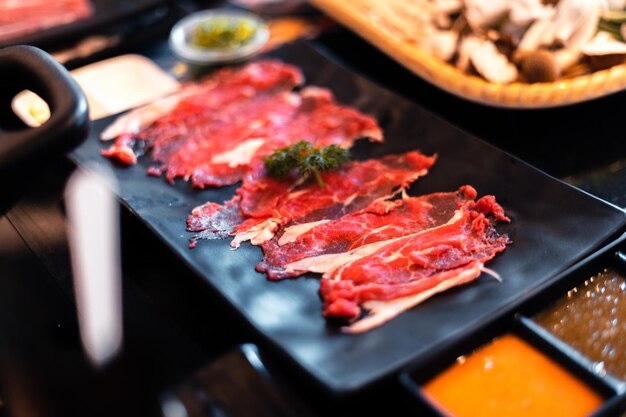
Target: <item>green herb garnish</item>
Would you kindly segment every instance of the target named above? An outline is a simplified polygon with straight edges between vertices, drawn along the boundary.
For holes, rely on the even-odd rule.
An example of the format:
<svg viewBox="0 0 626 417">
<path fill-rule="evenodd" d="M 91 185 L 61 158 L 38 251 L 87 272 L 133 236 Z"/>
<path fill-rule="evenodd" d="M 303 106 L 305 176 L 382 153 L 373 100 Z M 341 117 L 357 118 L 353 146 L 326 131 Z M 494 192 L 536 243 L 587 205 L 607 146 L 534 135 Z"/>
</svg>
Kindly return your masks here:
<svg viewBox="0 0 626 417">
<path fill-rule="evenodd" d="M 241 46 L 247 43 L 253 38 L 256 28 L 252 22 L 244 21 L 232 21 L 228 19 L 217 19 L 200 23 L 192 32 L 190 42 L 197 47 L 210 48 L 233 48 Z"/>
<path fill-rule="evenodd" d="M 320 173 L 336 168 L 349 160 L 349 152 L 337 145 L 331 145 L 320 148 L 314 148 L 311 142 L 301 141 L 291 146 L 278 149 L 268 157 L 264 158 L 265 165 L 270 175 L 279 178 L 283 178 L 289 175 L 292 171 L 297 170 L 299 176 L 304 177 L 314 174 L 316 181 L 321 188 L 325 185 Z"/>
</svg>

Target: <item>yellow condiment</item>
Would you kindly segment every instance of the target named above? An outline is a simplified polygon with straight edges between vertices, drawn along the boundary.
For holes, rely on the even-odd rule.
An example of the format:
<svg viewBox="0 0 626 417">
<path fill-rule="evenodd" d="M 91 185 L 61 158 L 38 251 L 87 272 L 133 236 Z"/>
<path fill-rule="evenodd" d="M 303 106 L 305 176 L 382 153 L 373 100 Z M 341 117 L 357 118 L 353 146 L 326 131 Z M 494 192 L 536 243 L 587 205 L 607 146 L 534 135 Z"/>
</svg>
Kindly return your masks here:
<svg viewBox="0 0 626 417">
<path fill-rule="evenodd" d="M 423 391 L 439 409 L 454 417 L 586 417 L 603 403 L 603 398 L 567 371 L 531 346 L 514 335 L 505 335 L 495 340 L 459 361 L 425 385 Z"/>
<path fill-rule="evenodd" d="M 254 36 L 256 28 L 252 22 L 245 20 L 233 20 L 224 18 L 222 19 L 214 19 L 198 24 L 191 34 L 190 42 L 192 45 L 204 48 L 235 48 L 243 45 L 249 42 Z"/>
</svg>

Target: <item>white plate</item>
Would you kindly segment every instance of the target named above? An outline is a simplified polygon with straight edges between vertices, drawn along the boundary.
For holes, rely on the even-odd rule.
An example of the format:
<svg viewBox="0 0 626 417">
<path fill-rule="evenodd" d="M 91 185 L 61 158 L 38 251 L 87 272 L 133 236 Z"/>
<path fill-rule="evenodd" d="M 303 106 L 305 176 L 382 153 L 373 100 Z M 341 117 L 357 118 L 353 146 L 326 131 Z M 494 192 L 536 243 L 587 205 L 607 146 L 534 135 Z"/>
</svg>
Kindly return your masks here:
<svg viewBox="0 0 626 417">
<path fill-rule="evenodd" d="M 170 32 L 169 43 L 170 47 L 177 56 L 186 62 L 198 65 L 207 65 L 242 60 L 255 54 L 265 45 L 269 37 L 269 29 L 262 19 L 251 13 L 240 11 L 215 11 L 209 10 L 192 14 L 184 18 L 175 25 Z M 189 39 L 193 30 L 201 23 L 209 22 L 213 20 L 223 20 L 231 22 L 249 22 L 255 29 L 254 36 L 250 41 L 239 47 L 233 48 L 204 48 L 190 44 Z"/>
</svg>

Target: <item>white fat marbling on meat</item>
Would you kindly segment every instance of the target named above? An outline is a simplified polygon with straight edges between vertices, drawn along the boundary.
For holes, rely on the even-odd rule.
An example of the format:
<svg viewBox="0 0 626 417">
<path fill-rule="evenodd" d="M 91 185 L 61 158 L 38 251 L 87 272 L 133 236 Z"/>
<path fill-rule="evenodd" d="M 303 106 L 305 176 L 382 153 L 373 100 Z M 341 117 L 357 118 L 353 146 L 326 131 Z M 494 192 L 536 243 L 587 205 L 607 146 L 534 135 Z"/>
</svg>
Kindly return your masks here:
<svg viewBox="0 0 626 417">
<path fill-rule="evenodd" d="M 318 221 L 300 224 L 292 226 L 286 228 L 282 236 L 278 241 L 278 245 L 281 246 L 294 241 L 300 236 L 308 231 L 313 228 L 317 226 L 328 222 L 330 220 L 321 220 Z"/>
<path fill-rule="evenodd" d="M 231 243 L 231 247 L 237 249 L 241 243 L 250 240 L 253 245 L 258 245 L 272 238 L 279 226 L 279 222 L 274 218 L 270 218 L 242 232 L 237 233 Z"/>
<path fill-rule="evenodd" d="M 463 214 L 461 210 L 457 210 L 450 220 L 444 224 L 433 228 L 420 231 L 413 234 L 367 244 L 346 252 L 333 254 L 327 254 L 305 258 L 285 265 L 286 272 L 301 271 L 306 271 L 324 274 L 350 262 L 352 262 L 374 253 L 384 246 L 397 241 L 417 236 L 426 232 L 432 233 L 432 231 L 455 222 L 461 218 Z"/>
<path fill-rule="evenodd" d="M 259 148 L 265 143 L 266 139 L 264 138 L 252 138 L 240 144 L 232 150 L 217 155 L 212 158 L 211 162 L 217 164 L 226 163 L 231 168 L 242 165 L 247 165 L 249 164 Z"/>
<path fill-rule="evenodd" d="M 368 315 L 348 326 L 341 328 L 344 333 L 360 333 L 368 331 L 390 320 L 409 309 L 438 293 L 443 292 L 450 288 L 472 281 L 478 277 L 483 269 L 483 263 L 478 263 L 470 269 L 465 269 L 449 271 L 444 274 L 450 274 L 450 278 L 446 279 L 435 286 L 418 294 L 406 297 L 385 301 L 368 301 L 363 304 L 363 307 L 368 310 Z"/>
<path fill-rule="evenodd" d="M 112 140 L 123 134 L 135 134 L 149 126 L 160 117 L 173 111 L 183 98 L 188 97 L 195 94 L 196 88 L 191 87 L 180 92 L 156 101 L 147 105 L 139 107 L 119 117 L 101 133 L 100 138 L 105 141 Z"/>
</svg>

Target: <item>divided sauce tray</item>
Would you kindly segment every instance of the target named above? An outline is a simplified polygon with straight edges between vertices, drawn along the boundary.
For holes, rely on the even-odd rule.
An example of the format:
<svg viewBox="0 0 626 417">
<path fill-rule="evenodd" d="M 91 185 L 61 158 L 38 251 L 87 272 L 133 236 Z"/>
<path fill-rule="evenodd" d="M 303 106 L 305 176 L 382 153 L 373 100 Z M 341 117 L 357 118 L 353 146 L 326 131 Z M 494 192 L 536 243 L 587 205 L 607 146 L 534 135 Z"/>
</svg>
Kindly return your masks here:
<svg viewBox="0 0 626 417">
<path fill-rule="evenodd" d="M 401 376 L 400 380 L 405 389 L 415 398 L 420 415 L 436 417 L 446 416 L 423 391 L 422 387 L 454 363 L 458 357 L 466 356 L 495 338 L 511 333 L 516 335 L 584 383 L 589 388 L 604 397 L 604 403 L 588 417 L 598 417 L 621 416 L 626 414 L 626 375 L 613 375 L 582 352 L 572 347 L 569 343 L 555 335 L 537 322 L 537 315 L 553 307 L 555 302 L 564 297 L 574 288 L 581 288 L 585 281 L 608 268 L 619 272 L 620 277 L 626 277 L 626 234 L 558 275 L 551 283 L 545 285 L 517 309 L 509 314 L 502 316 L 491 324 L 472 334 L 445 350 L 440 351 L 438 356 L 430 365 L 408 371 Z M 626 351 L 617 353 L 626 360 Z M 617 336 L 626 337 L 626 333 Z"/>
<path fill-rule="evenodd" d="M 469 337 L 512 313 L 537 292 L 558 281 L 558 274 L 618 236 L 626 224 L 624 211 L 547 175 L 522 161 L 460 130 L 412 102 L 343 69 L 327 59 L 307 43 L 297 42 L 273 51 L 268 55 L 302 67 L 308 84 L 331 88 L 339 102 L 376 117 L 386 134 L 385 144 L 357 143 L 351 152 L 356 160 L 417 149 L 427 154 L 438 153 L 438 161 L 429 174 L 411 186 L 410 195 L 455 190 L 461 185 L 470 184 L 478 190 L 479 196 L 493 194 L 513 221 L 500 230 L 508 233 L 514 243 L 487 265 L 502 276 L 502 283 L 484 274 L 474 282 L 438 295 L 382 326 L 364 334 L 348 335 L 322 317 L 318 276 L 312 275 L 280 282 L 270 282 L 253 268 L 263 255 L 260 249 L 246 244 L 235 251 L 231 250 L 228 240 L 201 241 L 193 251 L 188 246 L 191 234 L 185 231 L 185 219 L 191 209 L 207 201 L 224 202 L 232 197 L 235 187 L 198 191 L 180 180 L 171 186 L 164 179 L 146 176 L 151 158 L 143 156 L 135 166 L 114 169 L 119 185 L 119 200 L 180 258 L 207 289 L 207 302 L 221 303 L 244 322 L 251 341 L 281 357 L 284 365 L 325 391 L 336 396 L 351 394 L 409 369 L 419 369 Z M 99 142 L 98 135 L 113 119 L 95 121 L 90 137 L 69 156 L 77 165 L 112 165 L 99 152 L 109 144 Z M 177 62 L 164 44 L 151 47 L 146 55 L 165 69 L 172 68 Z M 215 317 L 202 317 L 198 320 L 215 320 Z"/>
</svg>

